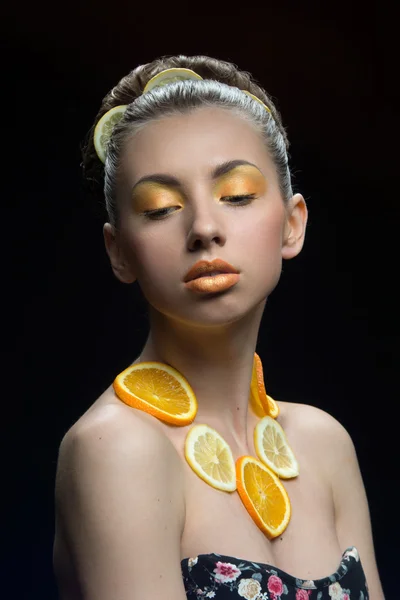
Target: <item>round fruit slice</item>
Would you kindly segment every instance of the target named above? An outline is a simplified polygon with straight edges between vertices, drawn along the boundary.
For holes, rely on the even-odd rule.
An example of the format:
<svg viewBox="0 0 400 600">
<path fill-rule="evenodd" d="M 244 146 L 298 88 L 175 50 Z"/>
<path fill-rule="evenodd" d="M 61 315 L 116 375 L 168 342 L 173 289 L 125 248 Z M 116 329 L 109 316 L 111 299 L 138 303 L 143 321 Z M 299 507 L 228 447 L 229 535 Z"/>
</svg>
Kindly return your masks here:
<svg viewBox="0 0 400 600">
<path fill-rule="evenodd" d="M 237 459 L 236 464 L 237 489 L 240 497 L 249 514 L 260 529 L 271 539 L 281 535 L 289 523 L 291 515 L 291 505 L 287 492 L 278 477 L 258 460 L 250 456 L 243 456 Z"/>
<path fill-rule="evenodd" d="M 235 462 L 230 448 L 226 441 L 213 429 L 207 425 L 194 425 L 187 435 L 185 443 L 185 456 L 187 461 L 195 473 L 202 479 L 211 486 L 222 491 L 232 492 L 236 490 L 236 485 Z"/>
<path fill-rule="evenodd" d="M 251 407 L 253 411 L 257 417 L 262 418 L 266 415 L 264 409 L 260 403 L 258 399 L 258 394 L 255 398 L 252 392 L 252 390 L 250 390 L 249 401 Z"/>
<path fill-rule="evenodd" d="M 242 91 L 249 96 L 254 100 L 261 104 L 270 114 L 271 112 L 271 111 L 269 107 L 266 104 L 253 94 L 246 90 L 240 90 Z"/>
<path fill-rule="evenodd" d="M 284 430 L 279 423 L 269 416 L 266 416 L 259 421 L 254 430 L 254 443 L 256 452 L 260 460 L 276 474 L 283 479 L 287 479 L 295 477 L 299 475 L 299 467 L 294 454 L 288 443 Z"/>
<path fill-rule="evenodd" d="M 275 419 L 278 416 L 280 411 L 278 405 L 274 399 L 266 394 L 264 382 L 263 369 L 261 360 L 257 353 L 254 353 L 254 358 L 251 385 L 251 405 L 257 416 L 261 417 L 268 415 Z"/>
<path fill-rule="evenodd" d="M 187 79 L 198 80 L 204 79 L 199 75 L 190 69 L 182 68 L 171 68 L 162 71 L 150 79 L 144 88 L 143 93 L 147 92 L 158 86 L 163 86 L 176 81 L 189 80 Z"/>
<path fill-rule="evenodd" d="M 275 400 L 270 396 L 266 394 L 269 410 L 269 414 L 272 418 L 276 418 L 279 416 L 280 410 L 279 406 Z"/>
<path fill-rule="evenodd" d="M 114 390 L 119 398 L 128 405 L 148 413 L 167 423 L 182 426 L 192 423 L 197 413 L 197 401 L 194 393 L 188 381 L 175 369 L 167 364 L 156 362 L 142 362 L 131 365 L 117 376 L 113 383 Z"/>
<path fill-rule="evenodd" d="M 111 109 L 103 115 L 96 125 L 94 132 L 94 144 L 96 152 L 101 161 L 105 164 L 106 154 L 106 149 L 114 127 L 122 117 L 128 105 L 120 105 Z"/>
</svg>

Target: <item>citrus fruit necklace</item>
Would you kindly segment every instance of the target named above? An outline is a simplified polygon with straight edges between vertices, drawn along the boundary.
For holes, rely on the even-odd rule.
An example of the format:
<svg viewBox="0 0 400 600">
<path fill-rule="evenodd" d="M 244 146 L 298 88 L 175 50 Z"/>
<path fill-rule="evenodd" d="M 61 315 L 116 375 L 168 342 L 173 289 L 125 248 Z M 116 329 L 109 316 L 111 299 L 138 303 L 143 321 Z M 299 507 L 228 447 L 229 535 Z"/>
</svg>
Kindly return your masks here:
<svg viewBox="0 0 400 600">
<path fill-rule="evenodd" d="M 298 463 L 288 442 L 284 430 L 276 420 L 279 414 L 279 406 L 265 391 L 262 363 L 260 357 L 254 352 L 253 366 L 249 400 L 252 411 L 260 418 L 254 430 L 254 446 L 258 457 L 242 456 L 235 461 L 230 446 L 217 431 L 205 424 L 194 424 L 187 434 L 184 448 L 186 461 L 199 477 L 213 488 L 230 493 L 237 491 L 246 509 L 259 528 L 271 539 L 281 535 L 288 525 L 291 515 L 291 506 L 289 498 L 281 479 L 295 478 L 299 473 Z M 192 424 L 197 414 L 197 399 L 189 383 L 181 373 L 169 365 L 158 362 L 139 362 L 128 367 L 115 378 L 113 385 L 116 394 L 125 404 L 148 413 L 169 424 L 183 426 Z"/>
</svg>

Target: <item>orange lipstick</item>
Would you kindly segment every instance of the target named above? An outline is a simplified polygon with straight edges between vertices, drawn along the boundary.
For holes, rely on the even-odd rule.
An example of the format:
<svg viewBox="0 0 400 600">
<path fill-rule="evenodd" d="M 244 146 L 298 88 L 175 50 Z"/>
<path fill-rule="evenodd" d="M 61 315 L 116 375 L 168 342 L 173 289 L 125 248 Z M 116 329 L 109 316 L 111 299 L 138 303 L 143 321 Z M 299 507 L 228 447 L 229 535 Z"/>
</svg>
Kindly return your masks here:
<svg viewBox="0 0 400 600">
<path fill-rule="evenodd" d="M 200 293 L 212 293 L 224 291 L 234 286 L 239 280 L 240 276 L 238 271 L 231 265 L 221 259 L 215 259 L 212 261 L 199 261 L 189 270 L 184 279 L 186 287 L 192 291 Z"/>
</svg>

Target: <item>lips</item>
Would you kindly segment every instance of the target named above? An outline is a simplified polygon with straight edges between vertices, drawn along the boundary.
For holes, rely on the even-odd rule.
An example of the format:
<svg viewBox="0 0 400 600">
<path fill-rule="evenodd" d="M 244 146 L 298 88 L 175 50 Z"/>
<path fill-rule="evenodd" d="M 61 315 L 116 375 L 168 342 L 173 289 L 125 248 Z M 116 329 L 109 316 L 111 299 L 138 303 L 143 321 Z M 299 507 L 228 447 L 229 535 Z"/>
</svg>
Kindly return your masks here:
<svg viewBox="0 0 400 600">
<path fill-rule="evenodd" d="M 206 276 L 210 273 L 210 276 L 214 276 L 222 274 L 237 274 L 240 272 L 227 262 L 217 258 L 212 261 L 198 261 L 188 272 L 184 278 L 184 282 L 186 283 L 198 278 Z"/>
<path fill-rule="evenodd" d="M 206 294 L 223 292 L 233 287 L 238 283 L 240 276 L 238 271 L 231 265 L 221 259 L 216 259 L 212 261 L 199 261 L 191 268 L 184 278 L 185 286 L 192 292 L 199 294 Z"/>
</svg>

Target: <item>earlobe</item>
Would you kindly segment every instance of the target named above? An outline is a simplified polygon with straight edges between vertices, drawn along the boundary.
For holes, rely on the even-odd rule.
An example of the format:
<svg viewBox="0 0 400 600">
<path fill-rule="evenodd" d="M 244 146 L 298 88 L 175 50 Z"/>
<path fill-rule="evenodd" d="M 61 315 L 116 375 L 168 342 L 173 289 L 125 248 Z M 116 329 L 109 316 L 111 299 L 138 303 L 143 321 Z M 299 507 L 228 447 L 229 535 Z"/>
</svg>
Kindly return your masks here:
<svg viewBox="0 0 400 600">
<path fill-rule="evenodd" d="M 109 257 L 113 272 L 117 279 L 123 283 L 132 283 L 136 280 L 136 276 L 132 272 L 130 265 L 125 260 L 122 249 L 118 241 L 114 227 L 109 223 L 105 223 L 103 229 L 103 234 L 106 250 Z"/>
<path fill-rule="evenodd" d="M 306 226 L 308 217 L 307 207 L 304 199 L 301 194 L 295 194 L 292 199 L 288 208 L 288 214 L 285 234 L 282 247 L 282 258 L 288 260 L 298 255 L 302 249 L 304 243 Z"/>
</svg>

